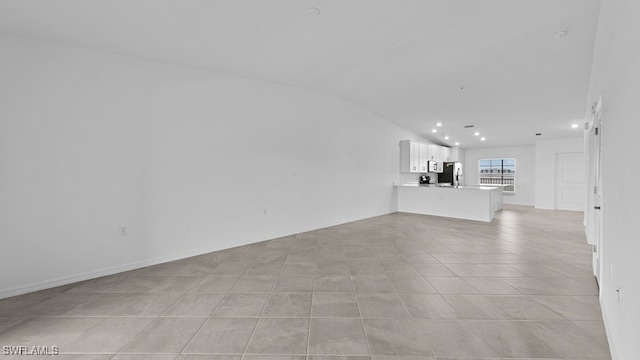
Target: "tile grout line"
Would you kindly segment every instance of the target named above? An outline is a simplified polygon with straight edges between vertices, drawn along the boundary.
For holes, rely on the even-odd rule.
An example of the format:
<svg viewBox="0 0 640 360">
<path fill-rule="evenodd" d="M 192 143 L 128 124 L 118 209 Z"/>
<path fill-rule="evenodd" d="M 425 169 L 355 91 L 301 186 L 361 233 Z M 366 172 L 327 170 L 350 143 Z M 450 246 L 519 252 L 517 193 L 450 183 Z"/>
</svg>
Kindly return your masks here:
<svg viewBox="0 0 640 360">
<path fill-rule="evenodd" d="M 354 296 L 360 317 L 360 322 L 363 330 L 364 336 L 369 352 L 369 356 L 373 358 L 373 353 L 367 332 L 359 301 L 357 292 L 356 291 L 352 276 L 350 276 L 351 285 L 353 290 Z"/>
<path fill-rule="evenodd" d="M 252 331 L 241 355 L 241 359 L 245 359 L 246 356 L 251 354 L 247 354 L 247 351 L 250 345 L 256 330 L 260 323 L 263 318 L 263 314 L 266 307 L 273 294 L 279 278 L 282 267 L 281 267 L 276 280 L 274 284 L 273 284 L 265 302 L 262 307 L 259 315 L 258 313 L 257 319 Z M 283 265 L 283 267 L 286 262 L 286 256 Z"/>
<path fill-rule="evenodd" d="M 242 275 L 241 275 L 225 294 L 215 307 L 209 314 L 209 316 L 206 316 L 203 322 L 194 333 L 191 337 L 180 350 L 178 354 L 180 354 L 192 343 L 194 338 L 197 336 L 208 321 L 215 310 L 229 293 L 232 287 L 238 282 Z M 206 277 L 211 275 L 215 269 L 214 267 L 211 272 L 195 285 L 188 290 L 194 289 L 197 284 L 203 281 Z M 189 293 L 198 293 L 194 292 L 187 291 L 180 299 L 181 299 Z M 165 310 L 163 314 L 167 311 L 178 302 L 175 303 Z M 193 317 L 199 317 L 198 315 Z M 221 264 L 217 265 L 220 266 Z M 176 358 L 179 356 L 177 355 Z M 215 276 L 217 275 L 212 275 Z M 206 293 L 209 294 L 211 293 Z"/>
<path fill-rule="evenodd" d="M 310 355 L 309 355 L 311 335 L 311 328 L 313 317 L 313 306 L 315 298 L 315 284 L 317 273 L 317 251 L 316 253 L 316 258 L 314 262 L 315 266 L 314 270 L 314 274 L 312 282 L 311 295 L 311 306 L 309 314 L 309 322 L 307 336 L 307 341 L 305 359 L 306 360 L 308 359 Z"/>
</svg>

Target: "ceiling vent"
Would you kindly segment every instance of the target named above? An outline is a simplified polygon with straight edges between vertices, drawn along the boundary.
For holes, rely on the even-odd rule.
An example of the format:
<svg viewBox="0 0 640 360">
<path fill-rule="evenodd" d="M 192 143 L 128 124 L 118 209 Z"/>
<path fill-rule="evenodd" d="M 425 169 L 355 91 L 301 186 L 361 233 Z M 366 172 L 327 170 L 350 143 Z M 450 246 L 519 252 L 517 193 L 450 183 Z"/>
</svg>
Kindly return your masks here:
<svg viewBox="0 0 640 360">
<path fill-rule="evenodd" d="M 568 29 L 564 28 L 561 29 L 559 29 L 556 31 L 554 33 L 555 38 L 562 38 L 568 35 Z"/>
<path fill-rule="evenodd" d="M 319 9 L 314 7 L 311 7 L 306 10 L 306 11 L 308 15 L 313 16 L 318 16 L 320 14 L 320 10 Z"/>
<path fill-rule="evenodd" d="M 475 126 L 473 125 L 465 125 L 464 128 L 472 128 Z"/>
</svg>

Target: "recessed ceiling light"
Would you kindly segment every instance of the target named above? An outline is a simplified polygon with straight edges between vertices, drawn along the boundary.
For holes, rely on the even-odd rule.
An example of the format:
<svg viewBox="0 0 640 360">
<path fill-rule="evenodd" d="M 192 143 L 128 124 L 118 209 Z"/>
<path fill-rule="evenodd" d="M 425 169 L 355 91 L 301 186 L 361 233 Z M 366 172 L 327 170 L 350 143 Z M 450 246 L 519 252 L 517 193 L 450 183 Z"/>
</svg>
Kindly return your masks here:
<svg viewBox="0 0 640 360">
<path fill-rule="evenodd" d="M 484 141 L 487 139 L 484 137 L 483 137 L 479 140 Z"/>
<path fill-rule="evenodd" d="M 306 10 L 306 11 L 308 15 L 313 16 L 318 16 L 320 14 L 320 10 L 319 9 L 314 7 L 311 7 Z"/>
<path fill-rule="evenodd" d="M 572 124 L 571 127 L 574 128 L 574 129 L 579 127 L 579 125 L 577 124 Z"/>
<path fill-rule="evenodd" d="M 437 129 L 432 129 L 432 133 L 436 133 L 437 131 Z"/>
<path fill-rule="evenodd" d="M 554 36 L 557 38 L 561 38 L 566 36 L 568 33 L 568 29 L 564 28 L 560 29 L 559 29 L 554 32 Z"/>
<path fill-rule="evenodd" d="M 449 140 L 449 136 L 445 136 L 444 138 L 445 140 Z"/>
<path fill-rule="evenodd" d="M 441 127 L 442 125 L 441 121 L 440 123 L 439 121 L 436 125 L 436 126 Z"/>
<path fill-rule="evenodd" d="M 479 132 L 475 132 L 474 135 L 474 136 L 478 136 L 481 134 Z"/>
<path fill-rule="evenodd" d="M 459 146 L 460 143 L 459 142 L 455 142 L 455 145 L 458 146 Z"/>
</svg>

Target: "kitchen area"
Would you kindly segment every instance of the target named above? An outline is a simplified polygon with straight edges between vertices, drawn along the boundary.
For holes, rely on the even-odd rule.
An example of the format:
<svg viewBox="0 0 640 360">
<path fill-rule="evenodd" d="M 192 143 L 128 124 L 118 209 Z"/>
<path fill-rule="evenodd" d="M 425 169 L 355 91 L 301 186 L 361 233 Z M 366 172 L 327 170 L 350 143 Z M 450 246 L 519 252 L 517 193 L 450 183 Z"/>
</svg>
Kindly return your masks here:
<svg viewBox="0 0 640 360">
<path fill-rule="evenodd" d="M 464 159 L 464 150 L 458 147 L 451 148 L 432 144 L 409 140 L 402 140 L 400 144 L 400 181 L 394 183 L 394 191 L 396 191 L 397 211 L 411 213 L 488 222 L 492 221 L 496 212 L 501 210 L 503 206 L 503 185 L 465 184 L 463 167 Z"/>
</svg>

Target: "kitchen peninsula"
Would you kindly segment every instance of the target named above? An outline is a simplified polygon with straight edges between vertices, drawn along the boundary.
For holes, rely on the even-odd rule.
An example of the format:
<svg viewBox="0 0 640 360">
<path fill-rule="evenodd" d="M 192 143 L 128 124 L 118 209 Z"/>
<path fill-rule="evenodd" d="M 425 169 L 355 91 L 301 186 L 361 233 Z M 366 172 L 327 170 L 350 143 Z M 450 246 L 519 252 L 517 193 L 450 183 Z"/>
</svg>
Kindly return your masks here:
<svg viewBox="0 0 640 360">
<path fill-rule="evenodd" d="M 497 211 L 503 208 L 503 190 L 501 186 L 450 186 L 422 185 L 414 183 L 395 183 L 397 194 L 397 211 L 403 212 L 447 217 L 480 221 L 491 222 Z"/>
</svg>

